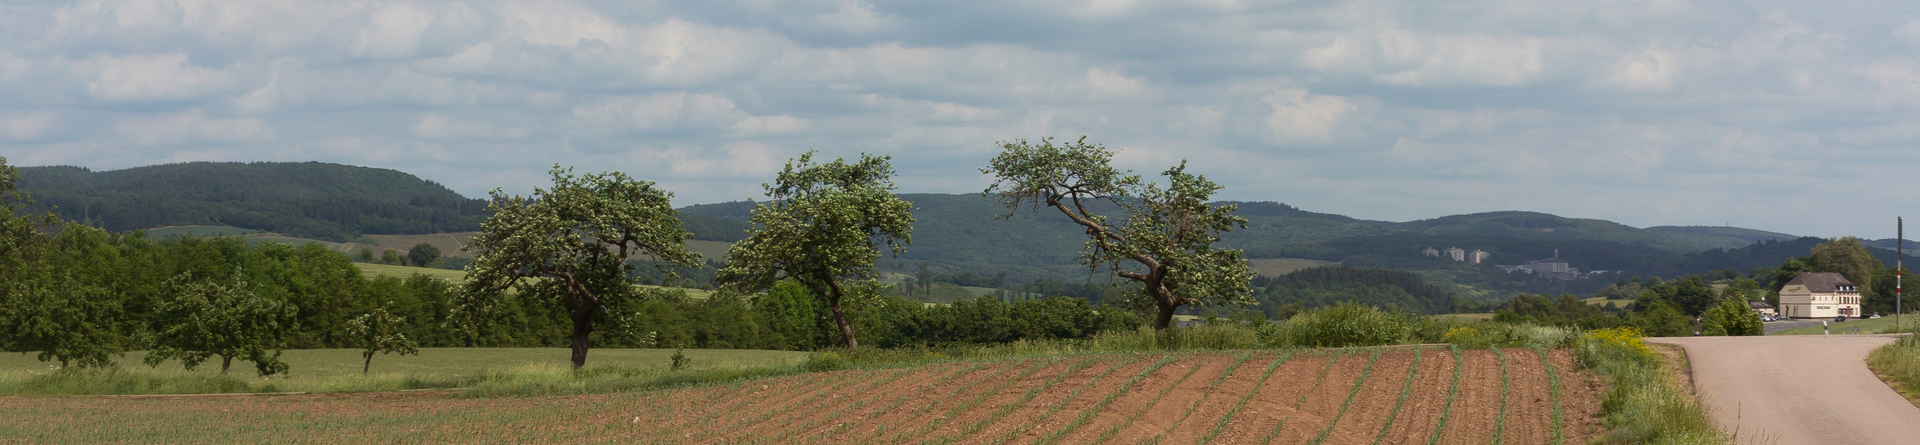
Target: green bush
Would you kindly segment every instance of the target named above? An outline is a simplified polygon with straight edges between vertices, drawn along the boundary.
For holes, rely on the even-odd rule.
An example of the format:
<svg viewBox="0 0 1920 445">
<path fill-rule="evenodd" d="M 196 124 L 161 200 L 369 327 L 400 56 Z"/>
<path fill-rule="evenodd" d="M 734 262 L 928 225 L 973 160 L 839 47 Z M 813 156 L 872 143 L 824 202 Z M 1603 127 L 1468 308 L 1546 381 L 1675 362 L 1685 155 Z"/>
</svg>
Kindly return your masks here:
<svg viewBox="0 0 1920 445">
<path fill-rule="evenodd" d="M 1372 346 L 1398 344 L 1408 337 L 1411 329 L 1402 317 L 1380 311 L 1372 307 L 1350 302 L 1310 310 L 1290 318 L 1283 329 L 1285 344 L 1309 347 L 1335 347 Z"/>
<path fill-rule="evenodd" d="M 801 369 L 807 372 L 824 372 L 845 369 L 851 367 L 851 363 L 845 358 L 834 352 L 824 352 L 812 354 L 808 358 L 808 360 L 801 365 Z"/>
<path fill-rule="evenodd" d="M 1696 399 L 1679 388 L 1668 378 L 1663 360 L 1640 340 L 1641 332 L 1632 328 L 1590 330 L 1577 340 L 1574 348 L 1581 365 L 1590 369 L 1604 380 L 1608 388 L 1601 401 L 1603 423 L 1609 431 L 1599 439 L 1603 443 L 1632 444 L 1729 444 L 1728 438 L 1714 429 Z"/>
</svg>

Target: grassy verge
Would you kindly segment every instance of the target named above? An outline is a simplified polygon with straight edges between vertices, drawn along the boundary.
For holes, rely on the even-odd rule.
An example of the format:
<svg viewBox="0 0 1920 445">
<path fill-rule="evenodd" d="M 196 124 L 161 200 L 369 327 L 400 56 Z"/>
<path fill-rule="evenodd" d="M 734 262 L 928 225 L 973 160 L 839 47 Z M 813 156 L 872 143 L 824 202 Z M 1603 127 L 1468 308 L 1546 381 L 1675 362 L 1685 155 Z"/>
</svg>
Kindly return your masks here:
<svg viewBox="0 0 1920 445">
<path fill-rule="evenodd" d="M 1901 338 L 1893 343 L 1874 350 L 1867 358 L 1868 367 L 1877 375 L 1916 406 L 1920 406 L 1920 337 L 1907 336 Z"/>
<path fill-rule="evenodd" d="M 1670 376 L 1670 368 L 1661 357 L 1640 340 L 1640 333 L 1632 329 L 1603 329 L 1586 333 L 1576 342 L 1575 351 L 1583 366 L 1593 371 L 1609 388 L 1602 397 L 1601 415 L 1608 432 L 1598 440 L 1602 443 L 1635 444 L 1730 444 L 1730 438 L 1715 430 L 1695 397 L 1679 387 Z"/>
</svg>

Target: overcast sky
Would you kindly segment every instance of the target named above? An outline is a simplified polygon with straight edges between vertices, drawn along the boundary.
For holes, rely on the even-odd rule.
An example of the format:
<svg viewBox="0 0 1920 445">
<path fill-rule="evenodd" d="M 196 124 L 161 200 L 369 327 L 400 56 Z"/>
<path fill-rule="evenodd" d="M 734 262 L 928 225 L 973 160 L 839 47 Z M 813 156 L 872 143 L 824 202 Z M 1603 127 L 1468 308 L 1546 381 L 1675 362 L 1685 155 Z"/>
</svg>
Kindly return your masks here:
<svg viewBox="0 0 1920 445">
<path fill-rule="evenodd" d="M 1281 201 L 1314 211 L 1399 221 L 1496 210 L 1525 210 L 1646 225 L 1732 225 L 1806 235 L 1892 237 L 1893 217 L 1920 215 L 1920 65 L 1920 7 L 1915 2 L 1543 1 L 910 1 L 493 1 L 437 2 L 306 0 L 192 1 L 26 1 L 0 3 L 0 153 L 14 165 L 76 165 L 102 170 L 187 161 L 321 161 L 405 170 L 475 198 L 498 186 L 521 194 L 547 182 L 545 171 L 556 162 L 586 171 L 618 170 L 665 185 L 681 205 L 755 198 L 782 162 L 810 148 L 849 158 L 863 151 L 892 156 L 903 192 L 977 193 L 989 181 L 978 173 L 1003 139 L 1081 136 L 1118 150 L 1121 166 L 1152 175 L 1181 160 L 1224 186 L 1221 199 Z"/>
</svg>

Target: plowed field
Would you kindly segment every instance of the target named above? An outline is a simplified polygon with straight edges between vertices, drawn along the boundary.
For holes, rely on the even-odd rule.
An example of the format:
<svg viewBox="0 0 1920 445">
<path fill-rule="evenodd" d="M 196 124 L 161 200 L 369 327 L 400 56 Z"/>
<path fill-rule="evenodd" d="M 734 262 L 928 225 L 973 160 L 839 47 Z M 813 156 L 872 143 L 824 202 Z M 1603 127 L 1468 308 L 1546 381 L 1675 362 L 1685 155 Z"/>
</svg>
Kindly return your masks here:
<svg viewBox="0 0 1920 445">
<path fill-rule="evenodd" d="M 1299 443 L 1358 444 L 1503 443 L 1512 444 L 1585 443 L 1598 434 L 1596 382 L 1574 370 L 1567 352 L 1519 350 L 1453 352 L 1439 347 L 1382 349 L 1107 355 L 937 364 L 910 368 L 819 373 L 684 390 L 547 398 L 463 399 L 440 393 L 258 397 L 0 397 L 0 437 L 31 442 L 118 441 L 317 441 L 775 443 L 1196 444 Z"/>
</svg>

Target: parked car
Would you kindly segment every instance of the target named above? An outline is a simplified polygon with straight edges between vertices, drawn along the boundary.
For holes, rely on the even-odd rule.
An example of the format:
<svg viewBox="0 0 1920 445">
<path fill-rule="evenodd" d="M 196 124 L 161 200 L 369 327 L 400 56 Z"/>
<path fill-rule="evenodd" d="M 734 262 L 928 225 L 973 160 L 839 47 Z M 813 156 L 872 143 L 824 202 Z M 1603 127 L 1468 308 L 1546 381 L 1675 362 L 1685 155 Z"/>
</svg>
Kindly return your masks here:
<svg viewBox="0 0 1920 445">
<path fill-rule="evenodd" d="M 1882 317 L 1878 314 L 1874 314 L 1868 317 L 1870 319 L 1877 319 Z"/>
<path fill-rule="evenodd" d="M 1847 321 L 1847 317 L 1845 315 L 1835 316 L 1834 322 L 1843 322 Z"/>
</svg>

